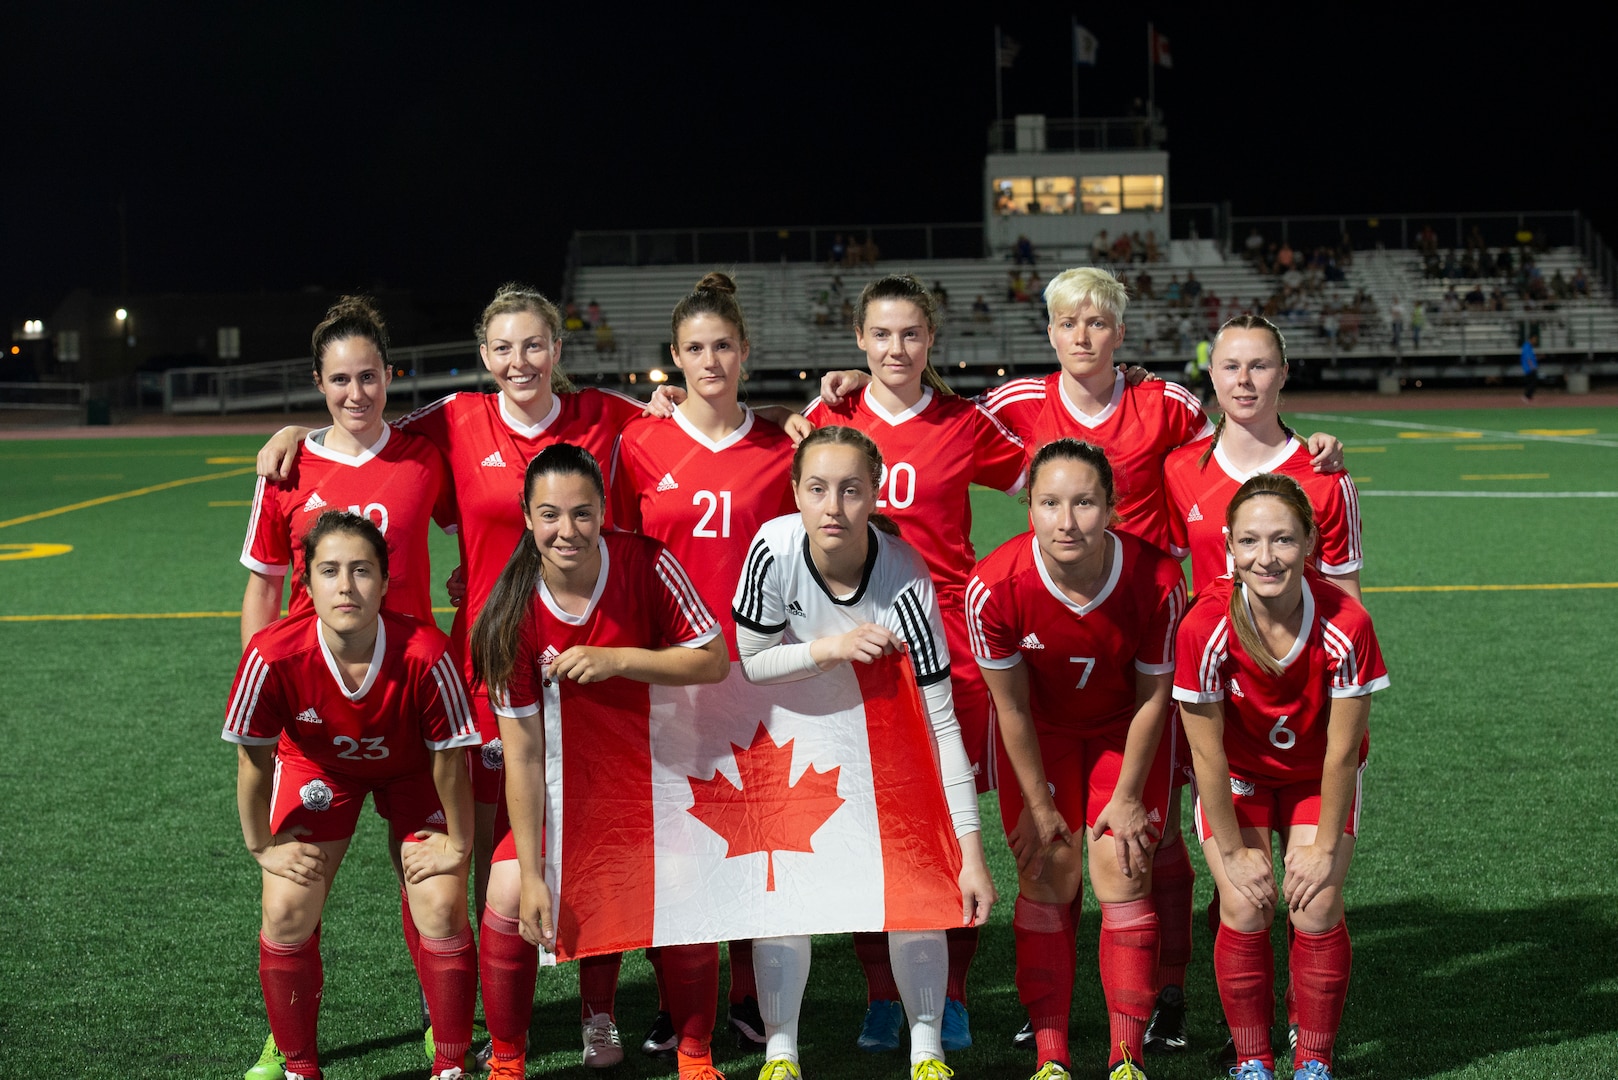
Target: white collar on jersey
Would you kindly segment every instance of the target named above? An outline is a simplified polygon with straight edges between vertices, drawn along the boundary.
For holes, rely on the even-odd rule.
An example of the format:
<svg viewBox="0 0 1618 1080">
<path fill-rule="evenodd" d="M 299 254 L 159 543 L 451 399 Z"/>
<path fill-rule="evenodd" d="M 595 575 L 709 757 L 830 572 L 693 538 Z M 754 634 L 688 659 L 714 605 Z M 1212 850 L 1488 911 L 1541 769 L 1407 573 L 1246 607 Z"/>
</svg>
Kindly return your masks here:
<svg viewBox="0 0 1618 1080">
<path fill-rule="evenodd" d="M 593 614 L 604 591 L 610 570 L 610 562 L 609 551 L 603 537 L 598 536 L 597 544 L 601 560 L 598 578 L 583 614 L 575 615 L 567 612 L 560 607 L 545 583 L 542 576 L 536 586 L 536 590 L 541 600 L 549 611 L 559 620 L 568 625 L 579 626 L 587 622 Z M 533 542 L 530 536 L 525 542 Z"/>
<path fill-rule="evenodd" d="M 870 411 L 890 426 L 896 426 L 919 415 L 927 409 L 934 397 L 934 389 L 924 386 L 921 397 L 916 404 L 900 413 L 892 413 L 876 401 L 868 384 L 863 393 L 863 402 Z"/>
<path fill-rule="evenodd" d="M 337 463 L 357 468 L 378 456 L 387 444 L 391 436 L 391 425 L 384 423 L 381 435 L 375 443 L 365 448 L 358 455 L 349 455 L 332 449 L 321 442 L 316 441 L 316 435 L 329 434 L 333 429 L 332 425 L 309 432 L 304 441 L 304 449 L 315 456 Z"/>
<path fill-rule="evenodd" d="M 377 623 L 377 633 L 372 656 L 366 675 L 358 689 L 351 692 L 347 688 L 340 665 L 327 644 L 321 624 L 317 621 L 316 632 L 326 664 L 340 691 L 351 702 L 361 700 L 373 685 L 379 673 L 386 651 L 386 637 L 385 622 L 379 617 Z"/>
<path fill-rule="evenodd" d="M 1111 568 L 1106 582 L 1090 602 L 1083 605 L 1075 604 L 1052 579 L 1046 567 L 1038 546 L 1037 537 L 1030 537 L 1035 565 L 1045 586 L 1052 596 L 1062 603 L 1076 615 L 1083 616 L 1095 610 L 1111 595 L 1121 578 L 1123 560 L 1122 543 L 1111 530 L 1106 530 L 1105 534 L 1113 556 Z"/>
<path fill-rule="evenodd" d="M 1112 396 L 1107 406 L 1094 416 L 1085 415 L 1069 398 L 1065 389 L 1065 380 L 1058 378 L 1058 396 L 1069 414 L 1078 423 L 1088 428 L 1095 428 L 1110 418 L 1119 406 L 1127 385 L 1123 372 L 1116 372 Z"/>
<path fill-rule="evenodd" d="M 1292 646 L 1285 657 L 1275 658 L 1283 669 L 1288 668 L 1301 654 L 1311 633 L 1315 618 L 1315 602 L 1307 578 L 1302 581 L 1303 599 L 1303 615 L 1299 631 Z M 1248 606 L 1249 619 L 1252 619 L 1252 610 L 1246 584 L 1242 583 L 1243 600 Z"/>
<path fill-rule="evenodd" d="M 1295 437 L 1289 437 L 1279 452 L 1269 460 L 1249 471 L 1240 470 L 1226 456 L 1224 443 L 1222 441 L 1214 447 L 1213 456 L 1221 468 L 1228 476 L 1239 484 L 1260 473 L 1275 472 L 1295 453 L 1299 445 Z"/>
<path fill-rule="evenodd" d="M 552 407 L 544 418 L 536 424 L 529 425 L 514 416 L 503 391 L 498 394 L 499 402 L 499 411 L 502 419 L 508 427 L 521 436 L 532 439 L 543 433 L 555 420 L 561 411 L 560 396 L 552 392 Z"/>
<path fill-rule="evenodd" d="M 673 419 L 683 432 L 700 445 L 713 452 L 717 453 L 729 448 L 746 437 L 754 423 L 754 414 L 750 408 L 742 405 L 743 420 L 736 429 L 721 439 L 716 441 L 711 439 L 699 430 L 676 408 L 673 413 Z"/>
</svg>

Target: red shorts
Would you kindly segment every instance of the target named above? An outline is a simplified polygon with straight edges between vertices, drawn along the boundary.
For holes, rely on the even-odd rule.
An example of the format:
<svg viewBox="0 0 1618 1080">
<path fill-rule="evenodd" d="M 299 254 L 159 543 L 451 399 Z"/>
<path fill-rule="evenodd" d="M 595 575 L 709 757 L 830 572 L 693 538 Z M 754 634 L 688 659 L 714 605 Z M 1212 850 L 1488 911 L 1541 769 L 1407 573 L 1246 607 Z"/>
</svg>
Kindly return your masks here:
<svg viewBox="0 0 1618 1080">
<path fill-rule="evenodd" d="M 1298 825 L 1319 825 L 1321 786 L 1319 780 L 1306 780 L 1283 785 L 1265 785 L 1231 776 L 1232 801 L 1241 827 L 1274 831 L 1280 828 Z M 1365 763 L 1361 762 L 1357 771 L 1354 795 L 1345 829 L 1347 835 L 1357 837 Z M 1196 827 L 1199 842 L 1205 842 L 1212 836 L 1199 794 L 1196 803 Z"/>
<path fill-rule="evenodd" d="M 991 721 L 991 697 L 970 647 L 963 611 L 946 611 L 942 614 L 951 658 L 951 692 L 964 746 L 972 767 L 977 790 L 981 794 L 997 787 L 994 729 Z"/>
<path fill-rule="evenodd" d="M 1069 734 L 1039 733 L 1038 741 L 1047 780 L 1056 806 L 1073 832 L 1093 825 L 1111 799 L 1124 761 L 1127 727 L 1116 732 L 1085 737 Z M 1165 821 L 1170 788 L 1171 744 L 1165 731 L 1148 771 L 1142 797 L 1148 820 L 1161 831 Z M 1014 771 L 1002 745 L 997 743 L 1000 772 L 1004 780 L 998 788 L 1003 827 L 1008 836 L 1017 825 L 1024 804 Z"/>
<path fill-rule="evenodd" d="M 499 718 L 492 712 L 486 687 L 470 693 L 474 715 L 483 741 L 481 746 L 469 747 L 467 753 L 471 772 L 474 802 L 497 805 L 502 802 L 504 773 L 503 746 L 500 737 Z"/>
<path fill-rule="evenodd" d="M 445 831 L 445 818 L 431 774 L 423 771 L 380 783 L 330 775 L 303 759 L 290 760 L 278 756 L 272 785 L 270 825 L 273 833 L 299 829 L 298 839 L 313 843 L 347 839 L 353 835 L 366 794 L 373 794 L 376 812 L 388 822 L 394 838 L 408 841 L 418 830 Z"/>
<path fill-rule="evenodd" d="M 1194 783 L 1194 762 L 1181 715 L 1179 702 L 1171 700 L 1167 718 L 1168 726 L 1165 730 L 1165 741 L 1171 742 L 1173 759 L 1172 766 L 1172 781 L 1175 788 Z"/>
</svg>

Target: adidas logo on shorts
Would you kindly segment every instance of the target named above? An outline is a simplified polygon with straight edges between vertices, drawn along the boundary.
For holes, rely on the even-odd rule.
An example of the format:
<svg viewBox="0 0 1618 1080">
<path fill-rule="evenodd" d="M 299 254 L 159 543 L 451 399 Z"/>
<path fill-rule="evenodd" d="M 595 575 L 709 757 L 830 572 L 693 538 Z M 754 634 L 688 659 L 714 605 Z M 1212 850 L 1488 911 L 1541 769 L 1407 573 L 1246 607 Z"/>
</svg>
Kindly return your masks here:
<svg viewBox="0 0 1618 1080">
<path fill-rule="evenodd" d="M 671 473 L 666 473 L 658 483 L 655 490 L 660 492 L 678 489 L 678 484 L 673 478 Z"/>
<path fill-rule="evenodd" d="M 1148 812 L 1147 817 L 1148 822 L 1156 824 L 1161 822 L 1161 816 L 1159 812 L 1156 808 L 1154 808 Z"/>
<path fill-rule="evenodd" d="M 443 810 L 437 810 L 426 819 L 426 824 L 446 825 L 446 819 Z"/>
<path fill-rule="evenodd" d="M 1200 512 L 1199 506 L 1195 503 L 1187 514 L 1186 519 L 1187 522 L 1195 522 L 1203 520 L 1203 516 Z"/>
<path fill-rule="evenodd" d="M 302 513 L 311 513 L 328 505 L 327 502 L 320 497 L 316 491 L 311 493 L 302 508 Z"/>
<path fill-rule="evenodd" d="M 1031 633 L 1022 639 L 1018 646 L 1022 649 L 1031 650 L 1043 650 L 1045 647 L 1038 639 L 1036 634 Z"/>
<path fill-rule="evenodd" d="M 499 451 L 497 450 L 482 460 L 481 465 L 484 467 L 507 467 Z"/>
<path fill-rule="evenodd" d="M 323 724 L 323 720 L 316 712 L 314 708 L 310 707 L 297 714 L 295 718 L 295 721 L 313 724 Z"/>
</svg>

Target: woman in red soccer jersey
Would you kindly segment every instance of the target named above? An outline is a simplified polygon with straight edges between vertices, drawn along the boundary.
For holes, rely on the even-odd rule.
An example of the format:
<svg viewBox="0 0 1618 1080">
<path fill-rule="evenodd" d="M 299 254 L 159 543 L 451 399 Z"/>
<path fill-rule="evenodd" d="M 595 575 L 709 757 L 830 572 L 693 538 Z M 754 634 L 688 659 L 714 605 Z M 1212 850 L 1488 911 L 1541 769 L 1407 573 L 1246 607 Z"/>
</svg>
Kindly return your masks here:
<svg viewBox="0 0 1618 1080">
<path fill-rule="evenodd" d="M 1240 315 L 1226 322 L 1214 337 L 1210 373 L 1222 415 L 1211 437 L 1172 451 L 1165 466 L 1167 491 L 1177 528 L 1183 523 L 1185 541 L 1191 552 L 1193 588 L 1199 590 L 1230 569 L 1225 536 L 1225 507 L 1241 483 L 1261 472 L 1285 473 L 1297 480 L 1311 500 L 1319 538 L 1314 554 L 1314 567 L 1359 600 L 1359 578 L 1363 560 L 1357 490 L 1348 472 L 1316 473 L 1307 448 L 1279 416 L 1279 398 L 1288 376 L 1284 339 L 1278 327 L 1260 315 Z"/>
<path fill-rule="evenodd" d="M 1004 755 L 1015 782 L 1000 784 L 1001 815 L 1019 867 L 1019 892 L 1013 924 L 1017 951 L 1017 987 L 1033 1025 L 1040 1080 L 1069 1077 L 1068 1020 L 1074 980 L 1075 928 L 1082 895 L 1083 856 L 1072 832 L 1088 826 L 1090 882 L 1101 907 L 1100 971 L 1110 1017 L 1111 1080 L 1145 1080 L 1137 1065 L 1156 989 L 1160 922 L 1150 899 L 1154 853 L 1168 807 L 1172 749 L 1165 738 L 1173 668 L 1173 634 L 1187 603 L 1182 571 L 1174 559 L 1135 537 L 1108 529 L 1116 502 L 1110 465 L 1099 448 L 1066 438 L 1048 443 L 1034 455 L 1027 484 L 1032 531 L 1007 541 L 979 565 L 968 588 L 975 651 L 994 699 Z"/>
<path fill-rule="evenodd" d="M 956 714 L 981 792 L 993 787 L 993 746 L 987 689 L 971 655 L 963 593 L 976 557 L 971 541 L 971 485 L 979 484 L 1014 494 L 1022 485 L 1026 456 L 1022 442 L 978 405 L 955 395 L 928 360 L 937 329 L 937 301 L 914 275 L 889 275 L 865 286 L 855 308 L 855 340 L 866 354 L 871 381 L 862 390 L 832 405 L 818 399 L 804 412 L 814 425 L 845 425 L 864 432 L 877 444 L 885 463 L 876 508 L 900 526 L 904 537 L 924 558 L 934 581 L 952 656 L 951 683 Z M 898 1049 L 904 1017 L 891 971 L 888 947 L 881 934 L 856 934 L 855 947 L 868 981 L 868 1009 L 857 1045 L 871 1051 Z M 976 926 L 949 930 L 950 971 L 943 1025 L 944 1049 L 963 1050 L 972 1043 L 966 1004 L 966 978 L 979 939 Z"/>
<path fill-rule="evenodd" d="M 1261 473 L 1244 482 L 1231 499 L 1225 514 L 1232 571 L 1200 591 L 1178 634 L 1174 695 L 1180 702 L 1197 773 L 1197 832 L 1218 888 L 1221 925 L 1215 944 L 1215 969 L 1243 1080 L 1271 1080 L 1275 1063 L 1269 1035 L 1274 1005 L 1270 928 L 1277 900 L 1285 901 L 1292 927 L 1289 967 L 1297 1018 L 1296 1077 L 1329 1080 L 1333 1047 L 1347 991 L 1351 956 L 1341 893 L 1358 834 L 1360 783 L 1368 746 L 1369 695 L 1389 682 L 1369 616 L 1356 600 L 1308 569 L 1317 539 L 1309 497 L 1292 477 Z M 1286 857 L 1281 889 L 1277 890 L 1271 863 L 1271 833 L 1279 834 Z"/>
<path fill-rule="evenodd" d="M 493 1044 L 494 1077 L 522 1077 L 537 962 L 536 945 L 555 947 L 552 900 L 545 882 L 544 832 L 547 722 L 560 723 L 560 681 L 584 684 L 613 680 L 665 685 L 718 682 L 729 672 L 726 648 L 714 617 L 703 604 L 677 561 L 658 542 L 626 532 L 604 533 L 605 493 L 599 467 L 586 450 L 558 443 L 540 452 L 526 468 L 522 511 L 530 534 L 514 551 L 475 623 L 471 643 L 473 667 L 494 700 L 508 757 L 506 800 L 510 826 L 497 843 L 482 930 L 485 1016 Z M 605 1068 L 623 1059 L 611 1017 L 600 1012 L 584 1020 L 584 1065 Z M 706 1009 L 711 1031 L 717 953 L 715 945 L 665 946 L 665 965 L 669 973 L 708 970 Z M 701 1041 L 681 1042 L 680 1073 L 689 1080 L 715 1076 L 704 1032 Z M 686 1030 L 686 1010 L 703 1008 L 703 996 L 695 991 L 670 994 L 676 1029 Z"/>
<path fill-rule="evenodd" d="M 746 542 L 765 522 L 794 510 L 790 478 L 792 440 L 775 424 L 762 420 L 738 398 L 749 346 L 746 322 L 730 276 L 716 272 L 708 274 L 672 310 L 670 355 L 685 377 L 687 394 L 670 421 L 646 416 L 627 425 L 616 446 L 611 489 L 612 518 L 619 528 L 639 532 L 663 543 L 688 571 L 697 590 L 722 627 L 733 669 L 724 687 L 691 687 L 693 710 L 747 709 L 763 699 L 736 670 L 735 626 L 729 603 L 743 568 Z M 730 942 L 729 1023 L 743 1044 L 763 1044 L 749 940 Z M 705 1046 L 716 1016 L 699 1008 L 688 1013 L 689 1032 L 675 1030 L 666 994 L 662 953 L 649 949 L 663 1002 L 641 1046 L 647 1054 L 673 1052 L 677 1045 Z M 680 984 L 705 986 L 708 972 L 679 974 Z"/>
<path fill-rule="evenodd" d="M 455 528 L 455 507 L 447 469 L 440 453 L 429 441 L 391 429 L 384 419 L 391 368 L 387 358 L 388 336 L 383 317 L 365 297 L 342 297 L 312 332 L 313 379 L 324 394 L 333 425 L 310 432 L 297 444 L 284 480 L 257 482 L 241 561 L 250 571 L 242 606 L 241 632 L 244 651 L 251 637 L 280 617 L 284 581 L 291 570 L 290 616 L 311 611 L 301 539 L 328 508 L 346 508 L 373 521 L 387 538 L 391 576 L 383 607 L 433 626 L 428 559 L 428 520 L 434 519 L 449 532 Z M 390 855 L 400 882 L 402 923 L 413 960 L 417 949 L 398 843 L 390 838 Z M 272 1039 L 247 1075 L 248 1080 L 279 1080 L 281 1068 Z"/>
<path fill-rule="evenodd" d="M 318 1080 L 317 1024 L 323 979 L 318 933 L 324 904 L 368 792 L 404 849 L 405 886 L 419 943 L 413 953 L 437 1037 L 432 1076 L 459 1077 L 469 1046 L 476 986 L 476 959 L 466 908 L 466 883 L 472 840 L 472 802 L 464 750 L 480 739 L 447 638 L 437 627 L 381 610 L 389 581 L 388 545 L 375 525 L 359 515 L 328 510 L 302 538 L 304 581 L 314 613 L 275 622 L 251 638 L 236 677 L 222 737 L 239 745 L 237 801 L 246 846 L 262 868 L 261 982 L 274 1041 L 284 1055 L 287 1080 Z"/>
</svg>

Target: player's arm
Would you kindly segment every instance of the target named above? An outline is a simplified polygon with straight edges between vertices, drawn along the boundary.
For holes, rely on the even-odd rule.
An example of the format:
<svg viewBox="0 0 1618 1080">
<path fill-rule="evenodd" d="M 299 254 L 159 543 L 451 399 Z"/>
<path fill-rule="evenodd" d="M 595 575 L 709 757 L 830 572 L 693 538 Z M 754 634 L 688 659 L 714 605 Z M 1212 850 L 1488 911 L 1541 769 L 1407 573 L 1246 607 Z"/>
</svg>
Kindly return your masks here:
<svg viewBox="0 0 1618 1080">
<path fill-rule="evenodd" d="M 1181 696 L 1181 713 L 1192 752 L 1200 804 L 1228 880 L 1234 889 L 1258 909 L 1273 907 L 1276 895 L 1270 851 L 1246 845 L 1235 810 L 1230 788 L 1229 762 L 1224 747 L 1224 705 L 1222 701 L 1192 702 Z"/>
<path fill-rule="evenodd" d="M 994 703 L 1000 734 L 1022 798 L 1026 820 L 1017 822 L 1009 838 L 1020 872 L 1036 883 L 1041 879 L 1045 863 L 1054 846 L 1072 844 L 1071 831 L 1051 796 L 1031 712 L 1029 680 L 1026 664 L 1020 661 L 1010 667 L 992 667 L 980 664 L 983 677 Z"/>
<path fill-rule="evenodd" d="M 820 399 L 830 405 L 838 404 L 847 397 L 863 389 L 871 380 L 870 372 L 851 369 L 833 371 L 822 377 Z"/>
<path fill-rule="evenodd" d="M 571 679 L 582 684 L 618 677 L 655 685 L 688 685 L 721 682 L 729 672 L 728 650 L 722 636 L 716 633 L 698 643 L 680 644 L 659 649 L 619 647 L 573 646 L 561 653 L 550 666 L 550 677 Z"/>
<path fill-rule="evenodd" d="M 1127 733 L 1124 756 L 1112 797 L 1099 815 L 1091 833 L 1092 839 L 1099 839 L 1109 828 L 1113 833 L 1120 869 L 1126 878 L 1149 871 L 1152 855 L 1152 848 L 1162 833 L 1147 820 L 1143 797 L 1147 777 L 1164 733 L 1173 680 L 1171 672 L 1151 673 L 1136 671 L 1137 708 Z"/>
<path fill-rule="evenodd" d="M 270 826 L 270 803 L 275 765 L 275 743 L 262 744 L 238 744 L 237 804 L 245 845 L 264 871 L 305 886 L 312 886 L 323 877 L 326 858 L 324 852 L 314 845 L 301 842 L 289 834 L 272 834 Z"/>
<path fill-rule="evenodd" d="M 1336 585 L 1358 602 L 1362 602 L 1361 583 L 1361 573 L 1358 569 L 1345 574 L 1322 575 L 1328 581 Z"/>
<path fill-rule="evenodd" d="M 545 881 L 544 847 L 546 776 L 544 717 L 536 705 L 528 715 L 516 717 L 497 712 L 505 759 L 504 780 L 507 812 L 519 863 L 520 885 L 519 923 L 523 937 L 530 943 L 551 950 L 555 948 L 555 929 L 551 897 Z"/>
<path fill-rule="evenodd" d="M 313 429 L 299 426 L 288 426 L 282 428 L 273 435 L 260 450 L 257 455 L 256 470 L 259 476 L 272 481 L 284 480 L 288 475 L 300 445 Z"/>
<path fill-rule="evenodd" d="M 401 855 L 407 882 L 415 884 L 437 875 L 466 873 L 473 844 L 474 815 L 471 780 L 467 768 L 465 746 L 456 746 L 442 750 L 429 750 L 432 779 L 445 817 L 445 831 L 423 830 L 415 834 L 415 843 L 404 845 Z"/>
<path fill-rule="evenodd" d="M 1344 837 L 1358 782 L 1359 754 L 1368 726 L 1370 696 L 1366 695 L 1332 698 L 1328 723 L 1326 754 L 1322 769 L 1320 814 L 1314 843 L 1289 850 L 1285 859 L 1285 897 L 1291 910 L 1303 910 L 1330 881 L 1339 849 Z"/>
<path fill-rule="evenodd" d="M 1344 468 L 1344 450 L 1341 441 L 1328 433 L 1316 432 L 1308 437 L 1307 444 L 1311 457 L 1311 463 L 1316 473 L 1326 474 L 1342 472 Z"/>
<path fill-rule="evenodd" d="M 284 582 L 284 576 L 269 575 L 258 571 L 250 571 L 243 599 L 240 626 L 242 647 L 245 652 L 251 637 L 278 619 L 280 615 Z"/>
</svg>

